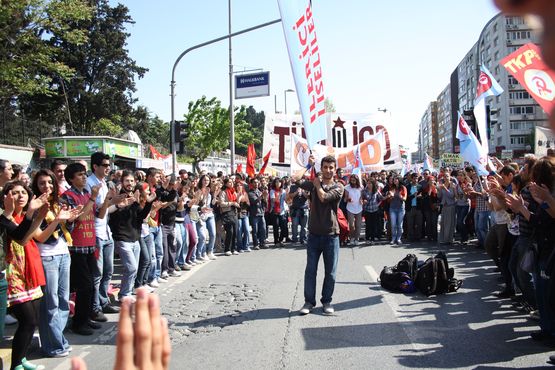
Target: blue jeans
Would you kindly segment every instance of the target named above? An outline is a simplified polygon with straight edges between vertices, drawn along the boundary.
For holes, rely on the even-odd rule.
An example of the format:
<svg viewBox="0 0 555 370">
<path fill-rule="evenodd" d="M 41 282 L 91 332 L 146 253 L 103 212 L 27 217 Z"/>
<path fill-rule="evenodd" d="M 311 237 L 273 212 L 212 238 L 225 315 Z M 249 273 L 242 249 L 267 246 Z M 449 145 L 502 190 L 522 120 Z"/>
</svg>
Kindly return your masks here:
<svg viewBox="0 0 555 370">
<path fill-rule="evenodd" d="M 389 211 L 390 218 L 392 237 L 392 241 L 400 241 L 403 231 L 403 220 L 405 213 L 405 208 L 395 209 L 390 208 L 390 213 Z"/>
<path fill-rule="evenodd" d="M 308 209 L 291 209 L 292 227 L 292 242 L 298 242 L 299 231 L 298 229 L 300 225 L 300 242 L 304 244 L 307 240 L 306 233 L 307 229 L 308 213 Z"/>
<path fill-rule="evenodd" d="M 200 221 L 194 222 L 194 223 L 197 233 L 198 240 L 195 255 L 196 258 L 199 258 L 206 254 L 206 241 L 205 232 L 204 232 L 206 228 L 203 221 L 199 220 Z"/>
<path fill-rule="evenodd" d="M 514 280 L 515 285 L 520 289 L 527 303 L 529 303 L 533 308 L 537 307 L 536 303 L 535 288 L 532 279 L 532 274 L 522 269 L 520 265 L 523 257 L 525 254 L 532 246 L 533 241 L 530 236 L 519 235 L 512 248 L 509 263 L 509 268 Z"/>
<path fill-rule="evenodd" d="M 51 356 L 64 352 L 69 348 L 69 344 L 63 333 L 67 323 L 69 315 L 70 275 L 70 269 L 71 259 L 69 254 L 61 254 L 59 255 L 42 257 L 42 262 L 46 279 L 46 284 L 43 289 L 44 295 L 40 302 L 40 313 L 39 330 L 41 342 L 41 348 L 44 354 Z"/>
<path fill-rule="evenodd" d="M 320 255 L 323 255 L 324 266 L 325 272 L 322 290 L 321 304 L 331 303 L 335 285 L 337 264 L 339 252 L 339 236 L 335 235 L 317 235 L 310 233 L 308 237 L 307 246 L 307 261 L 304 278 L 304 292 L 305 302 L 316 305 L 316 279 Z"/>
<path fill-rule="evenodd" d="M 475 211 L 475 230 L 477 235 L 479 246 L 484 247 L 485 243 L 486 236 L 489 228 L 489 221 L 490 211 L 481 211 L 479 212 Z"/>
<path fill-rule="evenodd" d="M 541 330 L 547 332 L 553 336 L 555 336 L 555 313 L 548 301 L 549 289 L 549 279 L 544 276 L 545 270 L 548 262 L 544 259 L 539 258 L 536 262 L 535 271 L 533 275 L 534 279 L 534 284 L 536 288 L 536 301 L 540 316 L 539 326 Z"/>
<path fill-rule="evenodd" d="M 252 238 L 254 247 L 265 244 L 266 234 L 266 226 L 264 214 L 260 216 L 250 216 L 250 223 L 252 231 Z"/>
<path fill-rule="evenodd" d="M 176 221 L 175 227 L 176 243 L 177 244 L 176 263 L 178 265 L 184 265 L 186 257 L 188 253 L 188 243 L 189 245 L 188 235 L 186 227 L 184 223 L 177 223 Z"/>
<path fill-rule="evenodd" d="M 207 245 L 205 244 L 206 253 L 210 253 L 209 254 L 213 253 L 216 237 L 216 228 L 215 219 L 214 215 L 211 215 L 205 222 L 205 226 L 208 231 L 209 240 Z"/>
<path fill-rule="evenodd" d="M 249 222 L 249 218 L 247 216 L 238 218 L 237 239 L 237 250 L 241 251 L 242 250 L 247 250 L 249 247 L 250 227 Z"/>
<path fill-rule="evenodd" d="M 470 208 L 468 205 L 464 206 L 462 206 L 456 205 L 456 229 L 461 239 L 461 242 L 466 242 L 468 239 L 468 232 L 467 227 L 465 223 L 466 218 L 469 212 Z"/>
<path fill-rule="evenodd" d="M 154 246 L 155 250 L 154 257 L 151 261 L 151 265 L 150 272 L 149 281 L 153 281 L 161 276 L 161 269 L 163 257 L 163 250 L 162 231 L 160 226 L 155 227 L 150 227 L 150 232 L 153 237 L 154 241 Z"/>
<path fill-rule="evenodd" d="M 140 245 L 138 241 L 134 242 L 115 241 L 115 245 L 118 251 L 123 267 L 121 286 L 119 294 L 119 299 L 121 299 L 132 294 L 134 283 L 135 282 L 140 254 Z"/>
<path fill-rule="evenodd" d="M 99 252 L 99 256 L 97 260 L 97 271 L 95 271 L 93 275 L 94 287 L 94 294 L 93 311 L 101 311 L 103 307 L 110 303 L 110 299 L 108 295 L 109 285 L 113 274 L 114 262 L 114 245 L 112 240 L 104 240 L 96 237 L 96 247 Z"/>
</svg>

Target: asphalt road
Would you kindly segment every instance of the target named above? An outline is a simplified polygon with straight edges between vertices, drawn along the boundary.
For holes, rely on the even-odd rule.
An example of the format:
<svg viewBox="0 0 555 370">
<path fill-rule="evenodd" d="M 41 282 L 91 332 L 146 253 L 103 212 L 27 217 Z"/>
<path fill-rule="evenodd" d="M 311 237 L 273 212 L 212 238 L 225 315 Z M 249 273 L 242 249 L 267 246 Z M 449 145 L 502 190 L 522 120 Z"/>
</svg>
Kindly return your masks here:
<svg viewBox="0 0 555 370">
<path fill-rule="evenodd" d="M 297 311 L 303 304 L 303 277 L 306 258 L 304 247 L 287 245 L 283 248 L 263 250 L 228 257 L 222 256 L 162 285 L 158 290 L 162 301 L 162 312 L 169 319 L 172 342 L 172 369 L 388 369 L 408 367 L 438 369 L 534 368 L 549 367 L 546 363 L 552 347 L 532 341 L 528 333 L 538 329 L 536 322 L 511 307 L 510 300 L 499 300 L 491 294 L 500 289 L 499 275 L 484 252 L 469 246 L 442 246 L 457 277 L 465 281 L 459 292 L 428 298 L 418 293 L 408 295 L 391 293 L 383 290 L 376 280 L 383 265 L 392 265 L 409 253 L 414 253 L 421 259 L 433 256 L 441 248 L 437 245 L 415 243 L 398 246 L 380 245 L 341 248 L 333 304 L 337 312 L 332 316 L 323 316 L 320 304 L 309 316 L 299 316 Z M 72 354 L 84 357 L 91 370 L 113 368 L 116 315 L 111 315 L 110 320 L 93 338 L 80 337 L 67 333 L 74 350 Z M 47 369 L 69 369 L 69 359 L 36 359 L 35 363 L 46 365 Z M 322 276 L 321 272 L 318 277 L 318 293 L 321 288 Z"/>
</svg>

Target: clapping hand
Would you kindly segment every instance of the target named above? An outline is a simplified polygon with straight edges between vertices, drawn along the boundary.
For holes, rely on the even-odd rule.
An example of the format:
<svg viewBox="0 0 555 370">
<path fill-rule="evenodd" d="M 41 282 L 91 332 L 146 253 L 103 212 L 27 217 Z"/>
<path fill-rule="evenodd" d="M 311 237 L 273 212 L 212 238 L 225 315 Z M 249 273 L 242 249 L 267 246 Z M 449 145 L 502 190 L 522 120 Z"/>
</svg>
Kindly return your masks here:
<svg viewBox="0 0 555 370">
<path fill-rule="evenodd" d="M 46 205 L 46 206 L 48 210 L 48 194 L 44 193 L 38 197 L 34 196 L 33 197 L 29 203 L 28 206 L 27 212 L 32 214 Z"/>
<path fill-rule="evenodd" d="M 73 219 L 73 220 L 77 218 L 80 214 L 80 210 L 79 210 L 75 208 L 70 210 L 64 205 L 60 210 L 56 216 L 55 220 L 60 222 L 63 221 L 67 221 Z"/>
<path fill-rule="evenodd" d="M 151 202 L 155 201 L 157 197 L 157 196 L 156 192 L 151 192 L 147 197 L 146 201 L 150 203 Z"/>
<path fill-rule="evenodd" d="M 96 199 L 102 186 L 102 184 L 98 184 L 92 187 L 91 186 L 91 191 L 90 198 L 92 199 Z"/>
<path fill-rule="evenodd" d="M 514 194 L 507 194 L 505 198 L 505 202 L 508 207 L 514 212 L 518 213 L 525 208 L 523 199 L 519 196 Z"/>
<path fill-rule="evenodd" d="M 535 201 L 541 204 L 542 203 L 547 201 L 551 196 L 551 194 L 549 190 L 546 185 L 542 184 L 543 185 L 538 185 L 537 183 L 531 182 L 529 185 L 529 189 L 531 194 Z"/>
<path fill-rule="evenodd" d="M 10 190 L 4 197 L 4 210 L 3 214 L 8 218 L 13 215 L 13 214 L 15 207 L 15 203 L 14 198 Z"/>
</svg>

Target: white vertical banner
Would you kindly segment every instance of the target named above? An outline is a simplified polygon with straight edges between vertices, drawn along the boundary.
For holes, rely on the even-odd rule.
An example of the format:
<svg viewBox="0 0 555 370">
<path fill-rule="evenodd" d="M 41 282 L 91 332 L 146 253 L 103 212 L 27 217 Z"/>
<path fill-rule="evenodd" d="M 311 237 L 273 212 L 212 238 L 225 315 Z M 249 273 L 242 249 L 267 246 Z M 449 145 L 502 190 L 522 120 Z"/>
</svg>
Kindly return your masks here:
<svg viewBox="0 0 555 370">
<path fill-rule="evenodd" d="M 310 0 L 278 0 L 282 23 L 299 103 L 306 136 L 309 147 L 313 148 L 319 141 L 327 139 L 327 130 L 324 89 L 322 75 L 321 60 Z"/>
</svg>

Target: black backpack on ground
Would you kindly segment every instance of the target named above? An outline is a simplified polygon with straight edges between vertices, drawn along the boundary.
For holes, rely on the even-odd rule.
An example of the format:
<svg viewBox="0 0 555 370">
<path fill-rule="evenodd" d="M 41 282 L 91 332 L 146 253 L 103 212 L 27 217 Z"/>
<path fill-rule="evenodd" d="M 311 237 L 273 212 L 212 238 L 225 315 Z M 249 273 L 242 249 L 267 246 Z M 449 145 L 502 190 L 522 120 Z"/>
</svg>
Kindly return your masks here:
<svg viewBox="0 0 555 370">
<path fill-rule="evenodd" d="M 435 294 L 443 294 L 449 292 L 453 292 L 458 290 L 462 284 L 462 280 L 454 279 L 454 269 L 449 268 L 446 256 L 444 252 L 440 252 L 434 257 L 428 258 L 420 268 L 418 269 L 416 279 L 416 285 L 417 289 L 427 296 Z"/>
<path fill-rule="evenodd" d="M 415 254 L 407 254 L 407 256 L 397 263 L 397 269 L 398 271 L 407 273 L 409 275 L 410 279 L 414 281 L 416 277 L 418 268 L 418 260 Z"/>
<path fill-rule="evenodd" d="M 380 274 L 380 283 L 383 288 L 389 291 L 396 292 L 411 293 L 415 291 L 414 283 L 407 272 L 399 271 L 396 266 L 390 266 L 392 267 L 385 266 L 382 270 Z"/>
</svg>

